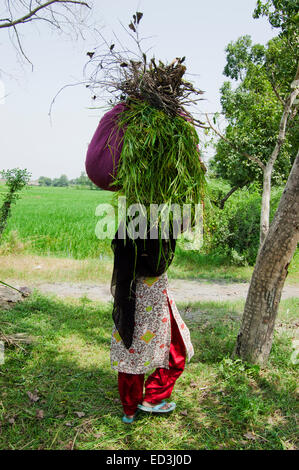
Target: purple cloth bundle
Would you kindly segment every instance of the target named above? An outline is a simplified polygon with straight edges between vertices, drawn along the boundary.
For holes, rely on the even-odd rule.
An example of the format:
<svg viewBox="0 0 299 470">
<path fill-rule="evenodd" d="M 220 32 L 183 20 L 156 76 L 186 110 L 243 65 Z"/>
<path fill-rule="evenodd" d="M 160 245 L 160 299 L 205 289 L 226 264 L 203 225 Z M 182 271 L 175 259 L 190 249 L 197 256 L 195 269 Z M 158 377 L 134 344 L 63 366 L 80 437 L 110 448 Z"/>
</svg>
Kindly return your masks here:
<svg viewBox="0 0 299 470">
<path fill-rule="evenodd" d="M 101 119 L 90 143 L 87 152 L 85 164 L 86 172 L 90 180 L 97 186 L 105 190 L 115 191 L 120 188 L 114 186 L 110 187 L 110 186 L 117 174 L 117 169 L 123 145 L 124 130 L 119 128 L 117 124 L 117 119 L 120 113 L 126 109 L 125 103 L 120 103 L 113 107 L 113 109 L 106 113 Z"/>
</svg>

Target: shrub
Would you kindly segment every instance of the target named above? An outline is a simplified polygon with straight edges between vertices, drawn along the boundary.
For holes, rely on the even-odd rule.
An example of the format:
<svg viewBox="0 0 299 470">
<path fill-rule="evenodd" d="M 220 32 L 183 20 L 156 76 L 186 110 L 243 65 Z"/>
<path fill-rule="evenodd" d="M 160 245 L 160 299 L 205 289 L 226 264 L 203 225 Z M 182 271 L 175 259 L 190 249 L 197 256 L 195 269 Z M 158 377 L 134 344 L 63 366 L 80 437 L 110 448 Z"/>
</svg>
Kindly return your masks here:
<svg viewBox="0 0 299 470">
<path fill-rule="evenodd" d="M 214 206 L 207 208 L 205 226 L 205 247 L 208 252 L 228 256 L 232 264 L 241 265 L 254 264 L 257 255 L 259 244 L 260 221 L 261 205 L 261 194 L 259 188 L 252 184 L 249 188 L 245 187 L 235 192 L 226 202 L 223 209 Z M 279 203 L 283 188 L 276 188 L 272 190 L 270 221 L 272 219 Z M 225 193 L 222 181 L 218 185 L 213 181 L 211 191 L 215 199 L 221 199 L 221 195 Z"/>
</svg>

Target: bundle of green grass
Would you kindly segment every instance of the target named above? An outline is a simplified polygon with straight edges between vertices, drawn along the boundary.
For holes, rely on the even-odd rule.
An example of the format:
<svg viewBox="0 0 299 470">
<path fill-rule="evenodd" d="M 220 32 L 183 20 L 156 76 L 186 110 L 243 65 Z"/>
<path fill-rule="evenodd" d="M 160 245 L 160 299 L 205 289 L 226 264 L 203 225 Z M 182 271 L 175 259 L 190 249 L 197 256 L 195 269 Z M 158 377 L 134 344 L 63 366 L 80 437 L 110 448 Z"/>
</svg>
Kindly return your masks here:
<svg viewBox="0 0 299 470">
<path fill-rule="evenodd" d="M 186 106 L 196 103 L 203 92 L 183 78 L 186 71 L 185 57 L 177 57 L 169 64 L 164 64 L 161 60 L 157 61 L 154 57 L 149 60 L 141 48 L 141 41 L 138 30 L 143 13 L 136 11 L 129 25 L 130 36 L 134 38 L 137 46 L 137 54 L 119 49 L 117 43 L 109 45 L 108 52 L 88 53 L 96 67 L 89 87 L 93 94 L 99 88 L 102 96 L 104 90 L 116 98 L 114 104 L 126 102 L 126 109 L 120 114 L 118 124 L 124 131 L 124 139 L 114 184 L 120 191 L 116 192 L 116 199 L 120 194 L 126 196 L 126 205 L 141 204 L 146 207 L 147 215 L 151 204 L 168 206 L 189 204 L 194 215 L 195 206 L 203 202 L 207 193 L 207 186 L 204 175 L 206 168 L 201 160 L 198 148 L 199 140 L 195 127 L 205 127 L 203 123 L 195 118 L 187 111 Z"/>
<path fill-rule="evenodd" d="M 169 115 L 145 101 L 130 99 L 126 110 L 120 115 L 119 126 L 125 129 L 123 145 L 118 168 L 117 177 L 114 184 L 122 189 L 118 193 L 126 196 L 127 205 L 139 203 L 145 205 L 148 217 L 150 204 L 164 204 L 165 210 L 169 210 L 172 204 L 177 204 L 181 207 L 185 204 L 191 204 L 192 221 L 194 216 L 195 205 L 203 202 L 206 191 L 205 170 L 200 158 L 198 147 L 199 139 L 195 128 L 190 121 L 181 115 Z"/>
<path fill-rule="evenodd" d="M 193 117 L 185 107 L 200 100 L 201 90 L 194 88 L 193 84 L 183 79 L 186 69 L 184 64 L 185 58 L 175 58 L 169 65 L 153 58 L 149 61 L 141 49 L 138 31 L 138 26 L 143 14 L 137 11 L 129 27 L 136 37 L 139 54 L 131 55 L 117 50 L 116 44 L 111 44 L 108 53 L 98 55 L 93 53 L 89 53 L 96 66 L 95 74 L 89 86 L 93 93 L 99 88 L 113 94 L 116 98 L 116 104 L 125 102 L 126 106 L 118 118 L 118 125 L 124 132 L 124 139 L 117 169 L 117 175 L 113 185 L 121 189 L 115 196 L 125 195 L 129 206 L 133 204 L 141 204 L 146 207 L 147 215 L 151 204 L 168 206 L 169 210 L 173 204 L 183 205 L 189 204 L 194 214 L 196 205 L 202 202 L 206 193 L 205 168 L 201 161 L 198 148 L 199 140 L 195 126 L 204 127 L 203 123 Z"/>
</svg>

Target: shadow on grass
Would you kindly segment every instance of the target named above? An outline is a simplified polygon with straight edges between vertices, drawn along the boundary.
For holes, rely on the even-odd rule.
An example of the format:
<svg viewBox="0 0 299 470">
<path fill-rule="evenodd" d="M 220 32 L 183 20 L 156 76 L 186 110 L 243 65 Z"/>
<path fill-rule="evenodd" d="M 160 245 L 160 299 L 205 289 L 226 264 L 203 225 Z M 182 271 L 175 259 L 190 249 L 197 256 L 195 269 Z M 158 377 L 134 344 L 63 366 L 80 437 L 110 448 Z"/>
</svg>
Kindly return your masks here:
<svg viewBox="0 0 299 470">
<path fill-rule="evenodd" d="M 36 337 L 36 342 L 22 350 L 10 348 L 6 350 L 5 361 L 0 370 L 2 408 L 0 412 L 2 429 L 0 436 L 0 448 L 25 449 L 169 449 L 187 450 L 191 449 L 238 448 L 284 448 L 294 446 L 295 379 L 286 356 L 289 351 L 287 341 L 277 342 L 269 369 L 261 374 L 259 370 L 230 359 L 239 325 L 235 320 L 211 319 L 202 323 L 190 323 L 191 336 L 196 353 L 177 384 L 173 396 L 177 403 L 177 411 L 169 416 L 150 416 L 141 413 L 133 426 L 125 426 L 120 419 L 122 413 L 117 386 L 117 374 L 110 369 L 109 347 L 112 323 L 111 314 L 111 304 L 82 303 L 70 304 L 35 294 L 32 298 L 1 314 L 1 320 L 6 322 L 7 332 L 25 332 Z M 192 382 L 199 385 L 190 387 Z"/>
<path fill-rule="evenodd" d="M 205 441 L 205 449 L 297 449 L 298 441 L 296 437 L 297 381 L 297 366 L 291 363 L 290 358 L 292 351 L 290 338 L 284 334 L 276 334 L 268 364 L 264 369 L 252 364 L 247 364 L 239 359 L 231 359 L 239 327 L 240 320 L 228 319 L 217 319 L 206 322 L 206 318 L 189 326 L 195 351 L 192 361 L 198 371 L 199 378 L 203 376 L 205 366 L 212 367 L 214 378 L 212 385 L 201 389 L 200 379 L 198 389 L 191 394 L 192 399 L 186 401 L 187 416 L 181 421 L 185 424 L 182 428 L 201 438 L 199 442 Z M 181 448 L 189 449 L 188 445 Z"/>
<path fill-rule="evenodd" d="M 46 335 L 47 339 L 73 334 L 77 335 L 88 343 L 92 343 L 106 347 L 110 347 L 110 332 L 113 322 L 111 314 L 112 307 L 112 303 L 95 303 L 83 297 L 81 302 L 69 303 L 53 296 L 47 296 L 40 295 L 37 291 L 29 299 L 22 303 L 16 305 L 12 312 L 17 324 L 18 329 L 40 338 Z"/>
</svg>

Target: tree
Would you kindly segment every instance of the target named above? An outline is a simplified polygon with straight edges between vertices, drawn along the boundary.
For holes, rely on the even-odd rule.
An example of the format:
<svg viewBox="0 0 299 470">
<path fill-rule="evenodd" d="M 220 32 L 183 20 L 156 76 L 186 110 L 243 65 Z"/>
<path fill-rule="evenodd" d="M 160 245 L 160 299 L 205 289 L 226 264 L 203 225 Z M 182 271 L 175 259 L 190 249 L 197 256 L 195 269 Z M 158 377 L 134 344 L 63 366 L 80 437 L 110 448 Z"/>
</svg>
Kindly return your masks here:
<svg viewBox="0 0 299 470">
<path fill-rule="evenodd" d="M 38 180 L 39 185 L 42 186 L 50 186 L 52 185 L 52 181 L 51 178 L 43 176 L 41 176 Z"/>
<path fill-rule="evenodd" d="M 69 185 L 69 183 L 68 179 L 66 175 L 61 175 L 60 178 L 55 178 L 53 181 L 53 186 L 56 187 L 65 187 Z"/>
<path fill-rule="evenodd" d="M 261 16 L 267 16 L 272 27 L 280 28 L 282 35 L 289 36 L 294 35 L 298 35 L 299 14 L 298 9 L 298 0 L 268 0 L 264 1 L 260 0 L 257 0 L 257 5 L 252 17 L 257 18 Z"/>
<path fill-rule="evenodd" d="M 259 252 L 253 273 L 245 305 L 241 327 L 238 336 L 234 355 L 240 356 L 243 360 L 264 365 L 267 361 L 271 349 L 274 327 L 282 290 L 288 271 L 289 264 L 299 241 L 299 150 L 298 152 L 279 205 L 264 242 Z"/>
<path fill-rule="evenodd" d="M 80 177 L 76 178 L 73 180 L 73 184 L 79 185 L 82 186 L 86 186 L 93 190 L 100 190 L 100 188 L 95 185 L 88 177 L 85 171 L 82 171 L 80 175 Z"/>
<path fill-rule="evenodd" d="M 7 221 L 11 213 L 11 209 L 13 204 L 20 198 L 20 192 L 28 183 L 31 175 L 26 169 L 22 170 L 18 168 L 2 171 L 0 173 L 2 177 L 6 180 L 6 185 L 8 189 L 7 193 L 4 196 L 3 202 L 0 208 L 0 239 L 7 224 Z"/>
<path fill-rule="evenodd" d="M 9 37 L 22 57 L 32 65 L 30 60 L 24 50 L 19 32 L 20 26 L 38 21 L 45 22 L 59 32 L 75 31 L 76 35 L 80 34 L 83 22 L 81 8 L 90 9 L 90 2 L 75 0 L 50 0 L 46 1 L 40 0 L 4 0 L 4 8 L 1 14 L 5 16 L 0 19 L 0 30 L 8 30 Z"/>
<path fill-rule="evenodd" d="M 82 171 L 79 177 L 75 179 L 75 184 L 86 186 L 89 185 L 90 180 L 89 179 L 84 171 Z"/>
<path fill-rule="evenodd" d="M 240 330 L 237 339 L 235 354 L 245 360 L 263 365 L 266 363 L 272 346 L 273 332 L 282 290 L 288 271 L 288 267 L 299 241 L 299 151 L 297 146 L 295 160 L 277 210 L 264 241 L 260 247 L 247 296 Z M 294 21 L 298 20 L 298 9 L 294 10 L 295 1 L 291 0 L 269 0 L 263 3 L 259 0 L 255 13 L 257 17 L 262 14 L 267 14 L 271 23 L 276 22 L 273 26 L 281 28 L 280 38 L 286 38 L 291 47 L 295 38 L 298 42 L 298 31 L 294 26 Z M 294 99 L 293 104 L 298 94 L 299 82 L 299 67 L 298 65 L 295 79 L 291 86 L 291 91 L 284 103 L 283 113 L 280 123 L 279 135 L 271 158 L 276 149 L 281 150 L 281 132 L 289 117 L 286 112 L 289 105 L 289 115 L 294 116 L 298 110 L 298 106 L 292 109 L 290 105 L 294 96 L 293 92 L 297 89 L 297 94 Z"/>
<path fill-rule="evenodd" d="M 223 112 L 228 122 L 225 135 L 218 131 L 208 118 L 210 126 L 221 138 L 217 145 L 217 152 L 210 166 L 217 175 L 229 180 L 235 189 L 253 181 L 260 181 L 263 187 L 260 227 L 260 243 L 262 244 L 269 227 L 270 200 L 272 179 L 276 183 L 280 184 L 286 181 L 291 166 L 295 156 L 299 141 L 298 137 L 299 133 L 298 106 L 296 99 L 299 93 L 299 76 L 298 55 L 289 46 L 290 39 L 283 37 L 277 37 L 270 41 L 266 48 L 261 45 L 253 45 L 249 36 L 244 36 L 227 46 L 227 62 L 224 73 L 231 78 L 242 82 L 233 90 L 230 82 L 225 82 L 221 90 L 221 101 Z"/>
</svg>

